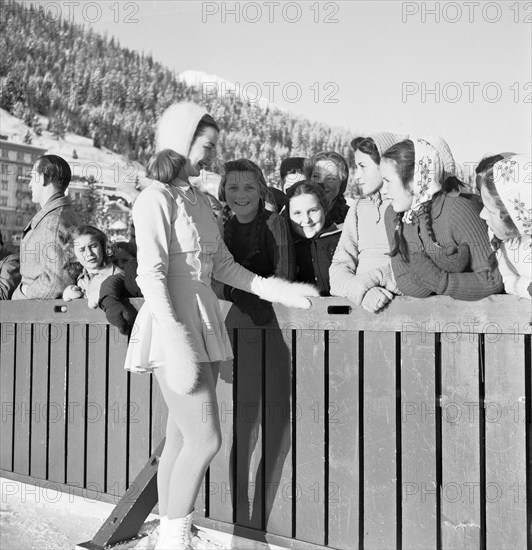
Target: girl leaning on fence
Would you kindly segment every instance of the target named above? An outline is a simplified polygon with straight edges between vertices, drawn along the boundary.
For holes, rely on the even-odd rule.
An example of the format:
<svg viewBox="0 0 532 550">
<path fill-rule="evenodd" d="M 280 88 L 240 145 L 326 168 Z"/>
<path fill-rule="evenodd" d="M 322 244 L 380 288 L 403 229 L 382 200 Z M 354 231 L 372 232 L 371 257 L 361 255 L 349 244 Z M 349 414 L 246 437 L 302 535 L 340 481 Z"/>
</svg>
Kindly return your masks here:
<svg viewBox="0 0 532 550">
<path fill-rule="evenodd" d="M 219 189 L 219 198 L 225 205 L 219 222 L 225 244 L 237 262 L 252 272 L 265 277 L 273 275 L 290 280 L 294 280 L 295 270 L 295 262 L 294 249 L 285 218 L 274 212 L 275 202 L 260 167 L 248 159 L 239 159 L 225 163 L 224 170 Z M 228 285 L 224 285 L 219 297 L 233 302 L 243 312 L 249 315 L 255 324 L 259 325 L 267 323 L 272 320 L 274 313 L 270 303 L 260 299 L 254 294 L 240 290 Z"/>
<path fill-rule="evenodd" d="M 161 526 L 157 548 L 187 548 L 191 543 L 191 523 L 194 504 L 206 470 L 221 445 L 220 421 L 217 414 L 204 416 L 204 406 L 216 407 L 215 382 L 218 362 L 233 358 L 218 300 L 211 288 L 211 277 L 269 301 L 278 301 L 289 306 L 308 308 L 311 304 L 305 296 L 318 295 L 314 287 L 256 275 L 236 263 L 223 242 L 211 207 L 203 193 L 190 184 L 189 178 L 196 176 L 213 161 L 219 134 L 218 125 L 204 108 L 192 103 L 181 103 L 169 107 L 159 120 L 156 131 L 157 154 L 149 161 L 148 175 L 155 180 L 138 197 L 133 208 L 133 216 L 136 232 L 138 267 L 137 281 L 145 299 L 136 321 L 137 329 L 129 344 L 125 368 L 138 372 L 154 371 L 169 412 L 166 430 L 166 441 L 158 469 L 158 489 Z M 184 443 L 180 447 L 180 434 Z"/>
<path fill-rule="evenodd" d="M 464 196 L 444 193 L 446 177 L 443 163 L 436 149 L 424 139 L 404 140 L 384 152 L 381 161 L 381 171 L 384 183 L 382 192 L 391 202 L 385 213 L 385 223 L 391 250 L 390 254 L 393 273 L 399 289 L 405 296 L 424 297 L 436 294 L 463 300 L 478 300 L 501 291 L 503 287 L 500 272 L 489 263 L 490 250 L 487 228 L 479 217 L 480 207 L 479 203 Z"/>
</svg>

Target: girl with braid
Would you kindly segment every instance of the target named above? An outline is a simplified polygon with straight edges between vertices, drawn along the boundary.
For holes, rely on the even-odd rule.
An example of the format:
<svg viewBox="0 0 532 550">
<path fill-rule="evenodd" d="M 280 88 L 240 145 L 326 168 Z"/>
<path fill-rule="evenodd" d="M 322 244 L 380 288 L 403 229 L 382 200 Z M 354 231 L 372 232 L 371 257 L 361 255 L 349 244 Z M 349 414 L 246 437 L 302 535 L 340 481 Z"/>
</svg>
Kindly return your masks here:
<svg viewBox="0 0 532 550">
<path fill-rule="evenodd" d="M 293 245 L 285 218 L 269 210 L 275 203 L 259 166 L 247 159 L 226 162 L 219 190 L 219 199 L 226 203 L 222 216 L 224 242 L 236 261 L 252 272 L 265 277 L 273 275 L 290 280 L 295 279 L 295 257 Z M 265 324 L 273 318 L 273 310 L 271 304 L 250 293 L 225 285 L 223 289 L 223 298 L 235 303 L 241 311 L 248 314 L 255 324 Z"/>
<path fill-rule="evenodd" d="M 502 154 L 483 159 L 477 168 L 477 185 L 480 189 L 481 196 L 484 207 L 480 215 L 488 224 L 493 251 L 490 257 L 492 265 L 497 265 L 503 278 L 505 291 L 523 298 L 532 299 L 532 265 L 531 261 L 532 243 L 532 189 L 531 184 L 532 158 L 524 155 L 511 155 L 506 159 Z"/>
<path fill-rule="evenodd" d="M 490 250 L 487 228 L 480 218 L 477 203 L 465 197 L 445 193 L 443 187 L 446 176 L 441 159 L 435 148 L 423 139 L 406 140 L 393 146 L 382 155 L 381 168 L 383 179 L 383 195 L 391 201 L 385 213 L 385 225 L 391 249 L 391 265 L 398 288 L 406 296 L 425 297 L 435 294 L 446 295 L 463 300 L 478 300 L 503 290 L 502 279 L 497 268 L 491 267 L 489 262 Z"/>
</svg>

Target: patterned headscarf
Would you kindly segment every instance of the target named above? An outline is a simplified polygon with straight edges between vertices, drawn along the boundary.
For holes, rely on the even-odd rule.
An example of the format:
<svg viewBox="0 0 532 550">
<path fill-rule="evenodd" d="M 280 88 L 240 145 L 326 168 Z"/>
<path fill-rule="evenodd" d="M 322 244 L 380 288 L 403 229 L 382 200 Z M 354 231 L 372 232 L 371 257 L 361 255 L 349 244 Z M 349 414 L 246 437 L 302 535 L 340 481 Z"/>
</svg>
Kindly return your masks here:
<svg viewBox="0 0 532 550">
<path fill-rule="evenodd" d="M 524 155 L 515 155 L 495 163 L 493 171 L 495 187 L 514 224 L 518 229 L 521 235 L 532 236 L 532 160 L 530 156 Z"/>
<path fill-rule="evenodd" d="M 447 142 L 441 136 L 437 135 L 429 135 L 422 138 L 433 146 L 437 151 L 443 164 L 444 169 L 447 176 L 457 176 L 457 166 L 450 148 Z"/>
<path fill-rule="evenodd" d="M 413 141 L 415 149 L 415 167 L 413 179 L 413 201 L 410 209 L 405 212 L 403 216 L 403 222 L 410 224 L 413 220 L 415 211 L 419 209 L 423 204 L 431 200 L 436 193 L 442 189 L 441 181 L 443 172 L 443 164 L 437 150 L 430 143 L 423 139 L 417 139 Z"/>
</svg>

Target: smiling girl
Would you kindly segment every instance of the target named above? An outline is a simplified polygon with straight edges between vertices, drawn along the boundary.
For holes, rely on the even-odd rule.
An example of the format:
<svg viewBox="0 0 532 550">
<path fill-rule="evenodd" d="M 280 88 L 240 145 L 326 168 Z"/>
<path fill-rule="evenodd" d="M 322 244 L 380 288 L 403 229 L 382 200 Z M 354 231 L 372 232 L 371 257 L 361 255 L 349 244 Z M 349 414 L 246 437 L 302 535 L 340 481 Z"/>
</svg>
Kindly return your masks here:
<svg viewBox="0 0 532 550">
<path fill-rule="evenodd" d="M 477 203 L 462 196 L 450 195 L 442 192 L 445 175 L 442 161 L 436 149 L 425 140 L 419 139 L 414 141 L 406 140 L 391 147 L 382 156 L 380 169 L 383 179 L 383 195 L 391 202 L 385 213 L 386 228 L 391 250 L 391 264 L 399 290 L 408 296 L 425 297 L 435 294 L 446 295 L 463 300 L 478 300 L 502 290 L 502 280 L 499 271 L 489 265 L 490 250 L 487 229 L 480 218 Z"/>
<path fill-rule="evenodd" d="M 334 222 L 326 226 L 326 214 L 328 210 L 328 202 L 325 192 L 320 186 L 308 181 L 302 181 L 289 188 L 287 195 L 289 199 L 289 214 L 294 237 L 294 242 L 296 258 L 296 280 L 314 284 L 319 288 L 321 296 L 330 296 L 329 268 L 342 231 Z"/>
<path fill-rule="evenodd" d="M 266 202 L 272 205 L 273 201 L 261 169 L 247 158 L 226 162 L 219 190 L 219 199 L 226 204 L 223 215 L 223 234 L 224 242 L 236 261 L 254 273 L 266 277 L 273 275 L 291 280 L 295 277 L 295 259 L 292 241 L 284 218 L 266 208 Z M 226 285 L 223 290 L 223 298 L 233 302 L 244 312 L 250 315 L 256 324 L 264 324 L 273 317 L 273 311 L 270 304 L 251 294 Z"/>
<path fill-rule="evenodd" d="M 532 299 L 532 265 L 531 261 L 532 243 L 532 190 L 531 183 L 532 159 L 524 155 L 514 155 L 504 158 L 501 154 L 483 159 L 477 168 L 477 185 L 480 189 L 483 205 L 483 209 L 480 215 L 488 224 L 493 252 L 491 256 L 492 263 L 497 265 L 502 275 L 506 292 L 528 299 Z"/>
</svg>

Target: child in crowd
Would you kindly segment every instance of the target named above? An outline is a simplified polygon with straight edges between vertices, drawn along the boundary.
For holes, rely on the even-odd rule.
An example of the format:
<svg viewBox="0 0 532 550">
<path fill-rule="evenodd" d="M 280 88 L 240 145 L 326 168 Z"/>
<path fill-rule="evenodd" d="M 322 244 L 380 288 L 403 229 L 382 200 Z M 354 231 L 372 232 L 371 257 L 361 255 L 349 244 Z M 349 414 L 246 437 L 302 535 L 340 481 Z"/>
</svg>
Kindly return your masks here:
<svg viewBox="0 0 532 550">
<path fill-rule="evenodd" d="M 307 179 L 322 186 L 325 192 L 329 206 L 329 210 L 327 214 L 327 224 L 333 223 L 340 224 L 344 222 L 349 207 L 344 196 L 349 176 L 349 168 L 347 163 L 343 156 L 335 152 L 320 152 L 307 161 L 305 165 L 305 175 Z"/>
<path fill-rule="evenodd" d="M 222 216 L 223 226 L 221 230 L 225 244 L 237 262 L 252 272 L 265 277 L 273 275 L 290 280 L 294 280 L 295 270 L 295 257 L 287 223 L 283 217 L 266 209 L 266 202 L 273 202 L 270 190 L 260 168 L 250 160 L 241 159 L 225 163 L 225 172 L 220 183 L 219 196 L 220 200 L 226 203 Z M 273 310 L 270 303 L 260 299 L 256 295 L 225 285 L 223 291 L 223 298 L 234 302 L 243 312 L 248 313 L 256 324 L 265 324 L 273 318 Z"/>
<path fill-rule="evenodd" d="M 306 159 L 303 157 L 288 157 L 290 158 L 283 159 L 280 165 L 281 188 L 284 193 L 287 193 L 289 188 L 299 182 L 305 180 L 304 167 Z"/>
<path fill-rule="evenodd" d="M 492 265 L 497 265 L 502 276 L 506 292 L 528 299 L 532 299 L 532 264 L 530 259 L 532 246 L 532 197 L 531 178 L 532 158 L 524 155 L 515 155 L 504 158 L 502 154 L 482 159 L 476 170 L 477 182 L 484 207 L 480 215 L 486 221 L 491 237 L 491 244 L 494 251 L 490 258 Z"/>
<path fill-rule="evenodd" d="M 2 233 L 0 231 L 0 300 L 9 300 L 21 280 L 19 259 L 17 254 L 14 254 L 6 248 L 4 248 L 4 245 Z"/>
<path fill-rule="evenodd" d="M 359 137 L 351 141 L 351 145 L 355 152 L 355 181 L 363 197 L 355 202 L 348 211 L 341 236 L 330 269 L 331 294 L 338 296 L 345 296 L 368 311 L 375 312 L 387 305 L 393 298 L 397 290 L 389 264 L 389 246 L 384 221 L 381 192 L 383 180 L 380 170 L 381 156 L 387 149 L 407 137 L 387 132 L 379 132 L 366 137 Z"/>
<path fill-rule="evenodd" d="M 324 190 L 318 185 L 308 181 L 301 181 L 290 187 L 287 194 L 289 201 L 289 213 L 293 235 L 296 259 L 296 280 L 309 283 L 315 284 L 319 290 L 321 296 L 330 296 L 329 268 L 342 231 L 334 222 L 326 226 L 326 216 L 328 209 L 328 202 Z"/>
<path fill-rule="evenodd" d="M 480 218 L 477 203 L 460 196 L 452 196 L 441 191 L 446 177 L 441 159 L 435 148 L 422 138 L 414 141 L 406 140 L 393 146 L 382 155 L 380 167 L 383 179 L 383 193 L 391 202 L 385 213 L 385 223 L 391 251 L 393 273 L 399 290 L 406 295 L 417 297 L 425 297 L 435 294 L 447 295 L 460 300 L 478 300 L 501 291 L 503 287 L 500 272 L 489 265 L 490 248 L 487 229 Z"/>
<path fill-rule="evenodd" d="M 80 225 L 70 229 L 67 235 L 66 242 L 67 252 L 70 256 L 67 269 L 71 272 L 81 272 L 77 279 L 77 284 L 66 287 L 63 293 L 63 301 L 70 301 L 82 298 L 87 298 L 89 308 L 96 308 L 101 307 L 106 312 L 106 316 L 110 323 L 118 327 L 123 333 L 127 332 L 128 327 L 134 323 L 135 311 L 133 307 L 122 303 L 119 292 L 123 289 L 123 270 L 113 264 L 110 250 L 105 233 L 95 227 L 87 225 Z M 106 292 L 103 301 L 100 296 L 101 288 L 106 280 L 113 276 L 118 277 L 122 281 L 122 286 L 116 287 L 112 297 L 110 291 Z"/>
</svg>

